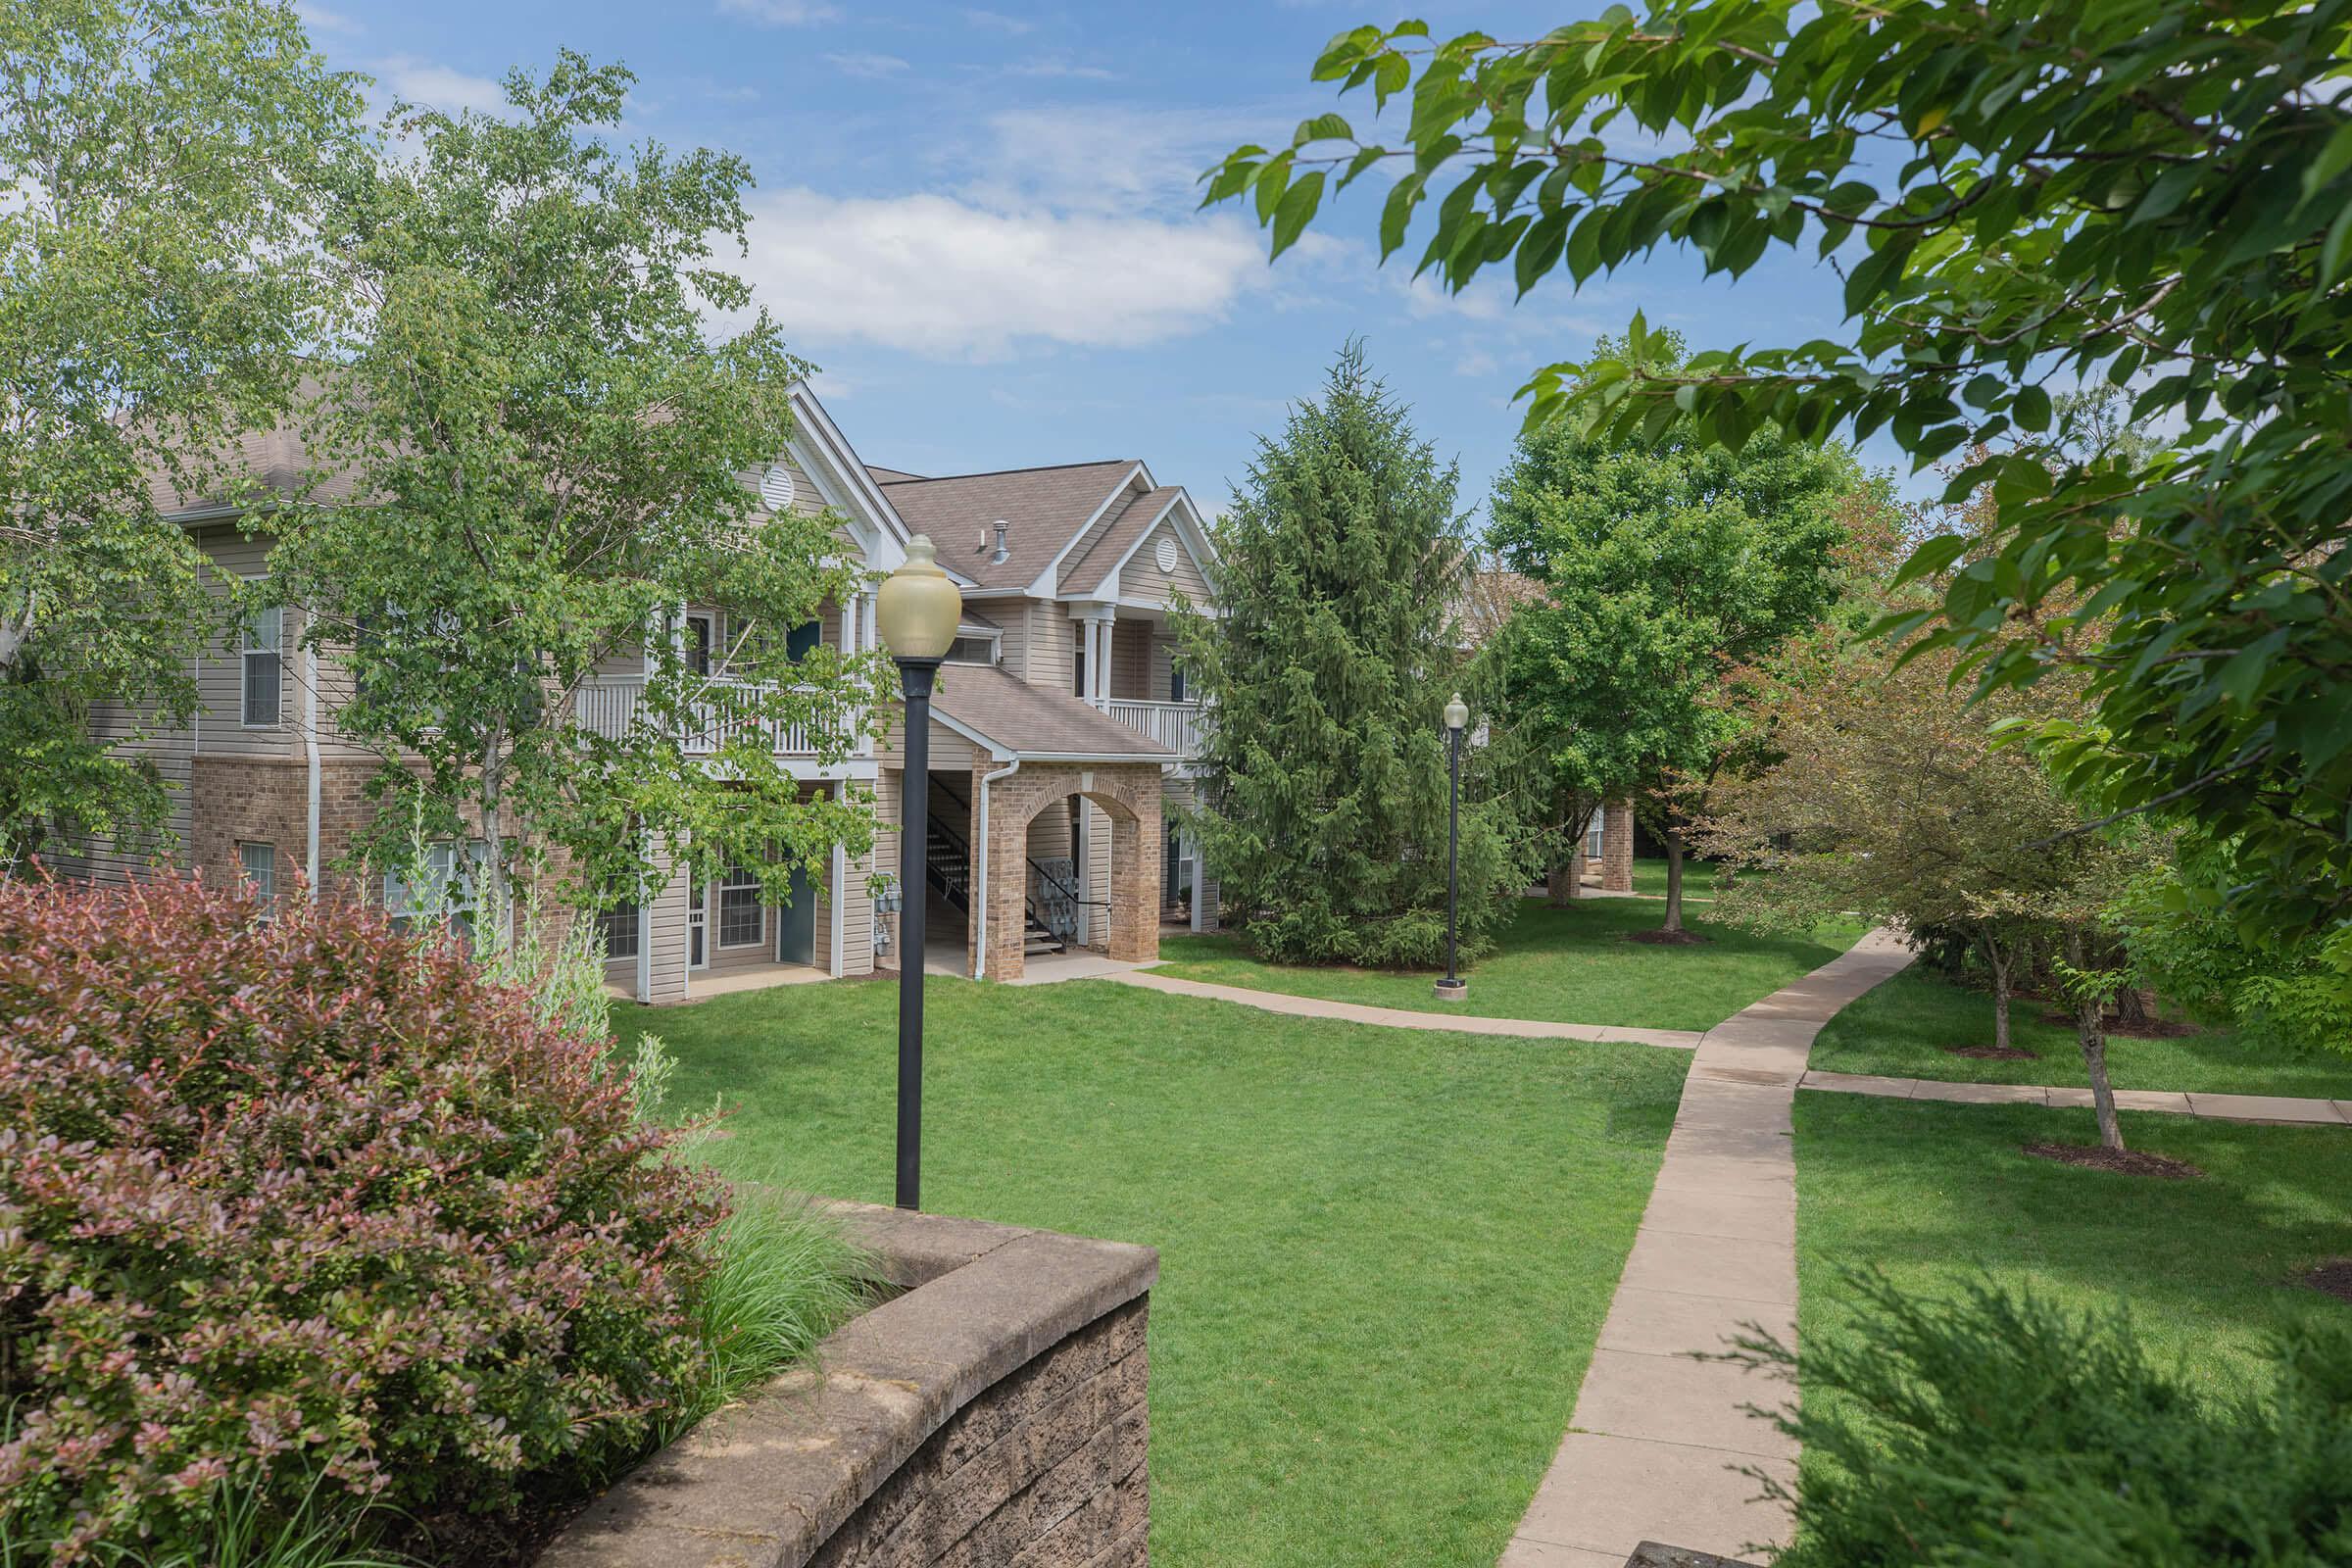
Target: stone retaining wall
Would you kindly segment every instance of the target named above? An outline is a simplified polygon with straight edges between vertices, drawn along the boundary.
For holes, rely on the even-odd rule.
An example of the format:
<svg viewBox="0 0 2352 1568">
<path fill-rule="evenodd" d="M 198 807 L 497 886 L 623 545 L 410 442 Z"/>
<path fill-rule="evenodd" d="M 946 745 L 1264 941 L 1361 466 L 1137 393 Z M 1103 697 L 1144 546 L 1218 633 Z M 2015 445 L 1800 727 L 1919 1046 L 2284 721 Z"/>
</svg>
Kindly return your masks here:
<svg viewBox="0 0 2352 1568">
<path fill-rule="evenodd" d="M 813 1369 L 787 1374 L 742 1404 L 720 1412 L 625 1477 L 549 1546 L 538 1568 L 1121 1568 L 1147 1562 L 1147 1317 L 1157 1253 L 1146 1248 L 859 1205 L 839 1205 L 885 1280 L 906 1291 L 828 1337 Z"/>
</svg>

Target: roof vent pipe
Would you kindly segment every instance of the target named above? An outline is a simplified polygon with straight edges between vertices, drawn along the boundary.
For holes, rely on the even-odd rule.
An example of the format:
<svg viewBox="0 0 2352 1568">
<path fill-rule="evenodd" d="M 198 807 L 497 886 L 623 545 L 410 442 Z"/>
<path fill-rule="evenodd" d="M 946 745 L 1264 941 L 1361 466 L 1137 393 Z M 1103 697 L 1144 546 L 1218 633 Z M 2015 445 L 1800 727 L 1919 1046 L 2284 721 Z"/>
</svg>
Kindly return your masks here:
<svg viewBox="0 0 2352 1568">
<path fill-rule="evenodd" d="M 990 558 L 993 564 L 1004 564 L 1009 558 L 1007 539 L 1008 523 L 1002 518 L 994 522 L 995 544 Z"/>
</svg>

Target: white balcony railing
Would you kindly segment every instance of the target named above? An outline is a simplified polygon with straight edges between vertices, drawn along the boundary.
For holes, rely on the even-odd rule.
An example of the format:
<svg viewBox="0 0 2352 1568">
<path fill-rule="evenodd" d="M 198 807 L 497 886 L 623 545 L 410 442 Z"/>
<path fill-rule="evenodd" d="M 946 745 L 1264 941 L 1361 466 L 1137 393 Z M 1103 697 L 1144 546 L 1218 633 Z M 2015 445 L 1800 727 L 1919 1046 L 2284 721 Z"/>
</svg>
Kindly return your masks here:
<svg viewBox="0 0 2352 1568">
<path fill-rule="evenodd" d="M 1111 699 L 1106 706 L 1107 716 L 1185 758 L 1192 759 L 1200 754 L 1200 705 L 1194 702 L 1156 702 Z"/>
<path fill-rule="evenodd" d="M 684 748 L 691 755 L 714 754 L 722 744 L 746 732 L 767 738 L 769 750 L 780 756 L 815 756 L 806 723 L 784 723 L 744 710 L 748 705 L 731 697 L 736 690 L 749 691 L 752 683 L 712 680 L 708 685 L 709 699 L 692 704 Z M 617 739 L 625 737 L 635 723 L 643 695 L 643 681 L 621 679 L 590 682 L 578 688 L 575 710 L 579 723 L 596 733 Z"/>
</svg>

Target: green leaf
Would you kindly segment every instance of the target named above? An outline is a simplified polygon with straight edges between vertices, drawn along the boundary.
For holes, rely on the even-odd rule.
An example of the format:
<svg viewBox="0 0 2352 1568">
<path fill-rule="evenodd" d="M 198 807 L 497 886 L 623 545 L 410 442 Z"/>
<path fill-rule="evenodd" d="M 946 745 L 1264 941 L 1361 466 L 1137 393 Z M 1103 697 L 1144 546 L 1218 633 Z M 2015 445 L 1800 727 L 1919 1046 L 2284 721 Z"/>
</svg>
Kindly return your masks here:
<svg viewBox="0 0 2352 1568">
<path fill-rule="evenodd" d="M 1309 172 L 1294 183 L 1284 195 L 1274 215 L 1270 260 L 1278 257 L 1296 241 L 1318 209 L 1326 179 L 1324 171 L 1318 170 Z"/>
<path fill-rule="evenodd" d="M 2048 430 L 2052 416 L 2051 397 L 2040 386 L 2030 383 L 2019 387 L 2012 400 L 2011 407 L 2012 416 L 2021 428 L 2038 433 Z"/>
<path fill-rule="evenodd" d="M 1915 550 L 1896 574 L 1892 585 L 1898 588 L 1915 581 L 1941 573 L 1963 555 L 1972 541 L 1965 535 L 1946 534 L 1934 537 L 1924 542 Z"/>
</svg>

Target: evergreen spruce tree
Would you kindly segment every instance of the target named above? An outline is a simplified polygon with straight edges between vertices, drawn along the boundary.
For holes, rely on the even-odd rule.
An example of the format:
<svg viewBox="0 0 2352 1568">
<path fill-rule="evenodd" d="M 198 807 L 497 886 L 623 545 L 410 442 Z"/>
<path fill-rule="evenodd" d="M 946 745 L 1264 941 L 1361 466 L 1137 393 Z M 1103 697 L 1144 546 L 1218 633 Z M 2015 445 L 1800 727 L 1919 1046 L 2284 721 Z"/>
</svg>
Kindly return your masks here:
<svg viewBox="0 0 2352 1568">
<path fill-rule="evenodd" d="M 1488 670 L 1463 655 L 1459 624 L 1469 549 L 1455 507 L 1457 472 L 1441 466 L 1351 343 L 1337 358 L 1320 401 L 1295 407 L 1280 441 L 1265 439 L 1221 531 L 1220 616 L 1178 615 L 1186 666 L 1210 708 L 1197 825 L 1206 861 L 1241 919 L 1244 943 L 1266 959 L 1400 966 L 1442 963 L 1446 937 L 1447 773 L 1442 709 L 1457 687 L 1472 704 L 1474 728 L 1491 716 Z M 1523 876 L 1507 815 L 1482 786 L 1494 764 L 1494 749 L 1464 743 L 1459 928 L 1465 956 L 1488 947 Z"/>
</svg>

